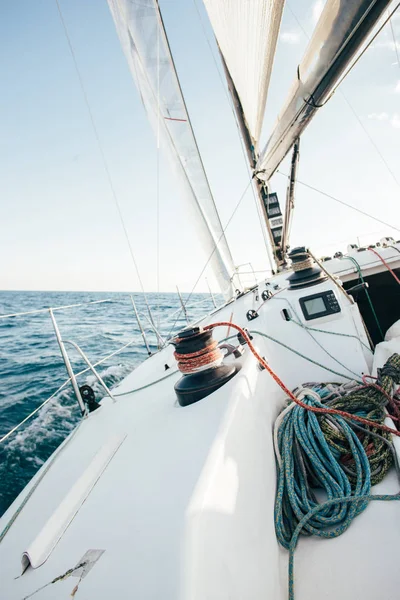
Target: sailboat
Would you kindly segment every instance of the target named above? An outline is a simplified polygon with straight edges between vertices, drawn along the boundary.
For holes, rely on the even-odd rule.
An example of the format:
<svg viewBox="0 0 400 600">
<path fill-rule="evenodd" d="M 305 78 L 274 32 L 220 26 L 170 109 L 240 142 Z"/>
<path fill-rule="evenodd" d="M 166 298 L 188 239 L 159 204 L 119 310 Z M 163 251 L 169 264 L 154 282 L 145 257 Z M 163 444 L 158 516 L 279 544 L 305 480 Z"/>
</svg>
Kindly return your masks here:
<svg viewBox="0 0 400 600">
<path fill-rule="evenodd" d="M 149 117 L 167 152 L 193 215 L 225 303 L 201 320 L 178 332 L 121 382 L 102 399 L 94 398 L 91 388 L 79 389 L 52 312 L 56 334 L 82 413 L 82 421 L 31 480 L 0 520 L 0 598 L 5 600 L 81 598 L 88 600 L 114 598 L 216 600 L 309 599 L 398 598 L 400 581 L 397 552 L 400 541 L 400 501 L 398 467 L 400 452 L 400 312 L 399 305 L 400 243 L 389 236 L 368 247 L 349 246 L 348 253 L 320 259 L 306 245 L 291 249 L 289 243 L 300 144 L 310 123 L 397 7 L 384 0 L 327 0 L 284 107 L 264 149 L 258 147 L 284 4 L 283 0 L 203 0 L 215 34 L 270 245 L 273 273 L 265 281 L 248 289 L 241 286 L 206 175 L 182 91 L 157 0 L 108 0 L 120 41 Z M 293 151 L 284 215 L 269 181 L 285 156 Z"/>
</svg>

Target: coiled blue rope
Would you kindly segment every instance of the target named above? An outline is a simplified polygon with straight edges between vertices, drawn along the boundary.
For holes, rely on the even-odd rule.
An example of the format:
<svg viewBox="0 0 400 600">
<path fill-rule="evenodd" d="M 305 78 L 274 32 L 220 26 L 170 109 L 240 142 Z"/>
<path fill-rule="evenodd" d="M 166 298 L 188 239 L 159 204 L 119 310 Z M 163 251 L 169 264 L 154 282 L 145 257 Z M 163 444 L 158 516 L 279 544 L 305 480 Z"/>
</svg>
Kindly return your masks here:
<svg viewBox="0 0 400 600">
<path fill-rule="evenodd" d="M 337 498 L 326 502 L 316 507 L 306 515 L 303 518 L 298 524 L 295 530 L 290 544 L 289 551 L 288 586 L 288 594 L 289 600 L 294 600 L 294 552 L 297 544 L 298 538 L 307 522 L 311 518 L 315 516 L 319 512 L 336 505 L 340 503 L 341 505 L 363 502 L 367 504 L 371 501 L 389 501 L 400 500 L 400 492 L 392 495 L 387 494 L 373 495 L 369 494 L 364 496 L 355 497 Z"/>
<path fill-rule="evenodd" d="M 350 423 L 339 415 L 325 415 L 322 431 L 320 424 L 321 417 L 293 403 L 288 406 L 277 421 L 275 435 L 276 452 L 279 465 L 278 485 L 275 506 L 275 527 L 278 540 L 289 552 L 289 600 L 294 600 L 294 554 L 299 535 L 314 535 L 325 538 L 339 537 L 350 525 L 354 518 L 363 511 L 371 500 L 400 500 L 400 494 L 390 495 L 371 495 L 371 473 L 369 460 L 364 447 L 356 433 L 361 427 L 355 431 Z M 327 442 L 326 433 L 327 426 L 340 433 L 346 438 L 353 461 L 353 471 L 351 480 L 339 460 L 342 454 Z M 303 402 L 313 406 L 322 407 L 327 406 L 322 401 L 331 395 L 331 390 L 319 385 L 310 390 L 304 390 Z M 320 502 L 314 492 L 316 488 L 328 499 Z"/>
<path fill-rule="evenodd" d="M 366 508 L 368 502 L 364 501 L 348 505 L 339 503 L 324 505 L 323 510 L 311 487 L 322 489 L 325 493 L 328 501 L 349 496 L 355 497 L 368 495 L 371 487 L 369 462 L 362 444 L 349 424 L 340 415 L 330 415 L 332 425 L 342 431 L 348 442 L 355 463 L 355 484 L 353 489 L 344 470 L 340 465 L 337 454 L 327 442 L 316 414 L 306 410 L 297 405 L 291 406 L 280 424 L 278 434 L 278 446 L 281 462 L 275 506 L 275 523 L 277 538 L 284 548 L 290 549 L 295 530 L 305 516 L 310 515 L 302 527 L 302 534 L 331 538 L 341 535 L 349 526 L 354 517 Z M 303 401 L 311 406 L 324 407 L 321 402 L 310 396 L 306 396 Z M 311 514 L 317 506 L 321 509 Z"/>
</svg>

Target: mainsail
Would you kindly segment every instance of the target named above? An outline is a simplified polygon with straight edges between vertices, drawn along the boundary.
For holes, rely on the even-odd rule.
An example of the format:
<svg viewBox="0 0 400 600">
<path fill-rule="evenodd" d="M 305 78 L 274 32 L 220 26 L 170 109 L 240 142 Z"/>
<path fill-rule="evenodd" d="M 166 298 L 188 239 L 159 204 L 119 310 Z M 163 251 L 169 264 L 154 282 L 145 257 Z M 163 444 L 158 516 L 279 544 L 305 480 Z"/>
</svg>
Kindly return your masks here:
<svg viewBox="0 0 400 600">
<path fill-rule="evenodd" d="M 350 65 L 359 54 L 362 47 L 368 41 L 368 37 L 378 20 L 391 2 L 391 0 L 328 0 L 297 72 L 297 76 L 293 84 L 284 108 L 278 119 L 270 138 L 257 163 L 256 170 L 259 178 L 268 181 L 297 139 L 309 123 L 319 108 L 325 103 L 336 86 L 347 72 Z"/>
<path fill-rule="evenodd" d="M 269 84 L 283 10 L 284 0 L 204 0 L 205 5 L 214 31 L 219 48 L 222 54 L 228 71 L 240 100 L 248 131 L 255 146 L 259 140 L 263 121 Z"/>
<path fill-rule="evenodd" d="M 139 90 L 153 128 L 161 139 L 184 191 L 188 203 L 194 214 L 196 225 L 204 249 L 222 293 L 229 299 L 233 294 L 232 278 L 235 270 L 232 258 L 204 169 L 182 93 L 162 21 L 157 0 L 107 0 L 133 77 Z"/>
</svg>

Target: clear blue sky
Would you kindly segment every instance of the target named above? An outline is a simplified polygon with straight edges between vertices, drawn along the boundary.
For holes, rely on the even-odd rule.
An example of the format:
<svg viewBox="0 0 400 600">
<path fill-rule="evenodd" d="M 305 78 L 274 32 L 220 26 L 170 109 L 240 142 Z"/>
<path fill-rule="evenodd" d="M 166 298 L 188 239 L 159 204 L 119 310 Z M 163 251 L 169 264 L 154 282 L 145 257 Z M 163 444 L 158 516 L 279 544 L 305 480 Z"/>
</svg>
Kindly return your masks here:
<svg viewBox="0 0 400 600">
<path fill-rule="evenodd" d="M 139 290 L 137 281 L 105 174 L 54 0 L 4 0 L 0 4 L 0 123 L 0 183 L 1 195 L 0 250 L 2 261 L 1 289 Z M 106 0 L 60 0 L 102 143 L 146 289 L 156 290 L 156 176 L 156 144 L 120 46 Z M 160 0 L 167 31 L 194 127 L 222 221 L 226 223 L 248 180 L 235 123 L 192 0 Z M 342 95 L 338 92 L 303 135 L 299 179 L 400 226 L 400 191 Z M 341 88 L 393 171 L 400 181 L 400 71 L 390 30 L 387 26 Z M 307 244 L 319 253 L 332 253 L 359 236 L 362 242 L 397 233 L 298 185 L 291 245 Z M 182 290 L 190 291 L 205 261 L 166 161 L 161 160 L 161 291 L 173 291 L 177 283 Z M 264 131 L 265 140 L 288 91 L 308 40 L 291 12 L 286 7 L 267 107 Z M 255 269 L 269 268 L 253 200 L 249 191 L 226 233 L 237 265 L 251 260 Z M 322 2 L 292 1 L 291 6 L 305 31 L 311 32 Z M 284 203 L 286 180 L 278 174 L 271 183 Z M 210 40 L 212 35 L 201 0 L 197 0 Z M 400 16 L 393 20 L 400 52 Z M 287 160 L 280 170 L 287 173 Z M 203 280 L 197 290 L 206 290 Z"/>
</svg>

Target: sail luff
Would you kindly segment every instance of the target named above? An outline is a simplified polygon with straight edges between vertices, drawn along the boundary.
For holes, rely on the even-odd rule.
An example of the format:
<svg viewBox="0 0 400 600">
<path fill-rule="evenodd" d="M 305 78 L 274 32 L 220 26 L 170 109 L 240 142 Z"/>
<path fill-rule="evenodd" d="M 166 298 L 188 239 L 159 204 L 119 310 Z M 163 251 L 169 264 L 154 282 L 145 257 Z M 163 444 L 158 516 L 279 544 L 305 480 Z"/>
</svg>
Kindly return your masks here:
<svg viewBox="0 0 400 600">
<path fill-rule="evenodd" d="M 139 4 L 134 0 L 108 0 L 112 16 L 133 77 L 136 83 L 153 129 L 161 139 L 184 192 L 187 204 L 193 213 L 197 232 L 201 238 L 206 255 L 222 293 L 228 298 L 233 296 L 232 278 L 235 271 L 232 258 L 205 172 L 173 61 L 157 0 L 141 0 Z"/>
<path fill-rule="evenodd" d="M 297 70 L 297 76 L 292 86 L 283 110 L 278 118 L 272 133 L 256 165 L 256 172 L 259 178 L 268 181 L 285 157 L 296 140 L 302 133 L 320 108 L 329 98 L 336 86 L 344 76 L 359 54 L 362 47 L 367 43 L 372 30 L 381 16 L 393 0 L 353 0 L 350 4 L 339 0 L 328 0 L 325 6 L 302 61 Z"/>
</svg>

